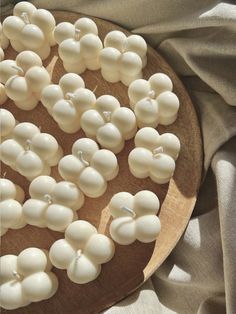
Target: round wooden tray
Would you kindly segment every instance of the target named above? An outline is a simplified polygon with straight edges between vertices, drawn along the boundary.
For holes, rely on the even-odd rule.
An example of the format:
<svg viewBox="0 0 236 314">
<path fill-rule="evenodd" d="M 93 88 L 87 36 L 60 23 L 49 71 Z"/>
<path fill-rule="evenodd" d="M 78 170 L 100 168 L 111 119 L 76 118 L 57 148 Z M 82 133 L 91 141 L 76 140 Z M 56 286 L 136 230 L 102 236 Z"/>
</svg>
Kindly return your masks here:
<svg viewBox="0 0 236 314">
<path fill-rule="evenodd" d="M 133 244 L 128 246 L 116 245 L 115 257 L 108 263 L 103 265 L 101 275 L 93 282 L 83 285 L 76 285 L 68 279 L 65 271 L 53 269 L 59 280 L 59 288 L 55 296 L 48 300 L 37 303 L 33 303 L 27 307 L 18 309 L 13 313 L 43 313 L 72 313 L 83 314 L 100 312 L 128 295 L 150 277 L 172 251 L 187 225 L 193 209 L 201 179 L 202 165 L 202 145 L 198 121 L 194 107 L 186 91 L 178 77 L 170 67 L 156 51 L 149 46 L 148 51 L 148 62 L 144 72 L 144 78 L 148 79 L 153 74 L 157 72 L 163 72 L 170 76 L 173 82 L 175 92 L 178 96 L 181 104 L 177 121 L 168 127 L 158 127 L 158 132 L 174 132 L 179 138 L 182 145 L 174 177 L 169 184 L 157 185 L 149 179 L 142 180 L 134 178 L 129 172 L 127 160 L 129 152 L 134 146 L 133 139 L 127 142 L 124 150 L 117 155 L 120 168 L 119 176 L 109 183 L 107 191 L 102 197 L 95 199 L 86 198 L 85 204 L 78 212 L 79 218 L 87 220 L 97 227 L 100 232 L 109 235 L 109 226 L 111 219 L 106 207 L 113 195 L 118 192 L 123 191 L 135 193 L 143 189 L 148 189 L 156 193 L 160 199 L 161 204 L 160 217 L 162 228 L 156 242 L 145 244 L 137 241 Z M 63 233 L 56 232 L 27 225 L 24 229 L 10 230 L 2 237 L 2 250 L 1 255 L 10 254 L 18 254 L 27 247 L 36 247 L 49 249 L 55 240 L 65 237 Z M 49 115 L 44 107 L 40 104 L 33 110 L 28 112 L 18 109 L 12 101 L 8 100 L 4 107 L 10 110 L 19 122 L 28 121 L 40 126 L 42 131 L 50 133 L 55 137 L 64 150 L 64 154 L 70 154 L 72 145 L 79 137 L 84 137 L 84 133 L 80 131 L 72 135 L 64 133 Z M 99 71 L 86 71 L 82 76 L 88 88 L 93 89 L 97 86 L 96 95 L 110 94 L 118 98 L 122 105 L 128 106 L 127 88 L 120 83 L 112 84 L 108 83 L 103 80 Z M 52 50 L 51 54 L 44 64 L 51 73 L 53 83 L 58 83 L 59 79 L 65 72 L 55 46 Z M 6 177 L 23 187 L 28 198 L 28 190 L 29 182 L 24 178 L 4 165 L 2 165 L 2 173 L 7 172 Z M 101 39 L 111 30 L 120 29 L 129 34 L 128 32 L 115 25 L 101 19 L 93 18 L 98 26 Z M 73 22 L 82 16 L 74 13 L 54 11 L 53 13 L 57 22 L 68 21 Z M 10 46 L 6 52 L 6 59 L 14 59 L 17 54 Z M 52 174 L 55 178 L 61 180 L 55 166 Z"/>
</svg>

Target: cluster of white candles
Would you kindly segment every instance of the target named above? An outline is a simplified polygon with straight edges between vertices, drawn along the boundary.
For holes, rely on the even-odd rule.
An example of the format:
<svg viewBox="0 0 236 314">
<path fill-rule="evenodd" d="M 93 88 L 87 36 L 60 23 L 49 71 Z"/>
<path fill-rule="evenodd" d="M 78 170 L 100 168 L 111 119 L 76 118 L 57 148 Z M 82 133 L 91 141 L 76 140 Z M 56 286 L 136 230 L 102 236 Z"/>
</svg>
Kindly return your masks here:
<svg viewBox="0 0 236 314">
<path fill-rule="evenodd" d="M 49 175 L 51 171 L 51 167 L 57 165 L 63 154 L 62 148 L 58 144 L 55 138 L 51 135 L 47 133 L 41 133 L 40 129 L 34 124 L 27 122 L 17 123 L 13 115 L 7 109 L 0 109 L 2 135 L 5 136 L 1 139 L 0 150 L 1 153 L 0 160 L 25 177 L 30 181 L 41 174 Z"/>
<path fill-rule="evenodd" d="M 63 152 L 55 137 L 42 132 L 38 126 L 28 122 L 17 122 L 10 111 L 0 108 L 1 143 L 0 147 L 1 161 L 31 181 L 29 188 L 30 198 L 24 201 L 24 191 L 13 182 L 5 178 L 0 178 L 1 198 L 0 202 L 1 236 L 9 229 L 21 229 L 27 224 L 60 232 L 65 232 L 65 238 L 54 242 L 48 252 L 37 248 L 27 248 L 18 255 L 4 255 L 0 260 L 1 285 L 0 304 L 4 309 L 14 309 L 52 297 L 56 293 L 58 286 L 57 278 L 51 271 L 52 265 L 66 271 L 70 281 L 79 284 L 84 284 L 96 279 L 101 271 L 101 265 L 110 261 L 116 252 L 114 242 L 106 236 L 98 233 L 95 227 L 86 221 L 78 220 L 77 211 L 84 205 L 84 196 L 96 198 L 104 194 L 108 183 L 118 175 L 119 167 L 116 155 L 124 148 L 126 140 L 134 139 L 135 147 L 129 154 L 128 161 L 130 172 L 137 178 L 150 178 L 158 184 L 168 183 L 174 173 L 176 160 L 180 150 L 180 140 L 172 133 L 159 134 L 155 129 L 158 124 L 169 125 L 176 120 L 179 107 L 178 97 L 174 93 L 171 79 L 163 73 L 156 73 L 147 80 L 142 79 L 142 72 L 147 62 L 147 44 L 140 35 L 126 36 L 122 31 L 113 31 L 107 34 L 102 43 L 95 22 L 88 18 L 80 18 L 74 24 L 63 22 L 57 25 L 53 16 L 49 11 L 37 8 L 29 2 L 20 2 L 14 7 L 13 15 L 6 18 L 0 26 L 0 106 L 10 99 L 22 110 L 33 110 L 40 101 L 61 129 L 67 133 L 76 133 L 81 127 L 86 136 L 75 141 L 70 155 L 63 156 Z M 155 241 L 160 231 L 161 225 L 157 216 L 160 205 L 158 197 L 152 191 L 144 190 L 133 195 L 127 192 L 121 192 L 114 195 L 107 207 L 113 219 L 110 225 L 110 236 L 117 244 L 128 245 L 137 240 L 144 243 Z M 116 97 L 109 95 L 103 95 L 97 98 L 94 92 L 85 87 L 85 81 L 79 76 L 86 70 L 100 70 L 104 80 L 112 83 L 121 82 L 127 86 L 131 109 L 121 105 Z M 61 77 L 58 84 L 53 84 L 49 74 L 42 61 L 50 55 L 50 47 L 58 43 L 58 52 L 67 73 Z M 19 53 L 15 60 L 5 60 L 4 50 L 10 44 Z M 59 173 L 65 181 L 57 181 L 49 175 L 53 166 L 58 166 Z"/>
<path fill-rule="evenodd" d="M 96 98 L 94 94 L 91 90 L 85 88 L 85 84 L 82 78 L 78 75 L 74 73 L 67 73 L 60 78 L 58 85 L 54 84 L 48 85 L 42 90 L 41 101 L 46 108 L 48 112 L 58 124 L 58 125 L 64 132 L 69 133 L 73 133 L 77 132 L 80 128 L 80 120 L 82 113 L 89 109 L 93 107 L 96 101 Z"/>
</svg>

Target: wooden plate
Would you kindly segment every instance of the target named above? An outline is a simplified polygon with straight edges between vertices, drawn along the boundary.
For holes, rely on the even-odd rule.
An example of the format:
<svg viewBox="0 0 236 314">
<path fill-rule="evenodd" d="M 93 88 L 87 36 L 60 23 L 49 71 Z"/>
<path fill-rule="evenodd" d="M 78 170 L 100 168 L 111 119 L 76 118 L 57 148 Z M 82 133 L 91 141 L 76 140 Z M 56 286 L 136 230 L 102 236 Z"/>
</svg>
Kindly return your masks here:
<svg viewBox="0 0 236 314">
<path fill-rule="evenodd" d="M 133 139 L 127 142 L 124 150 L 118 154 L 120 169 L 118 177 L 109 183 L 107 191 L 102 197 L 95 199 L 86 198 L 85 204 L 79 211 L 79 218 L 87 220 L 96 226 L 99 231 L 108 235 L 109 224 L 111 220 L 106 208 L 113 194 L 122 191 L 127 191 L 133 194 L 143 189 L 148 189 L 156 193 L 160 199 L 161 203 L 160 217 L 162 228 L 156 242 L 145 244 L 136 241 L 133 245 L 125 246 L 116 245 L 115 257 L 108 263 L 103 265 L 101 275 L 93 282 L 83 285 L 76 285 L 68 279 L 65 271 L 53 269 L 59 280 L 59 289 L 55 296 L 45 302 L 33 303 L 27 307 L 18 309 L 13 313 L 51 313 L 75 313 L 79 314 L 98 313 L 126 296 L 133 291 L 151 276 L 172 251 L 187 225 L 194 206 L 201 178 L 202 166 L 202 146 L 200 132 L 195 109 L 185 89 L 176 74 L 158 53 L 149 46 L 148 51 L 148 64 L 144 71 L 144 78 L 148 79 L 153 74 L 157 72 L 164 72 L 170 76 L 174 85 L 174 91 L 178 96 L 181 104 L 177 121 L 173 125 L 166 127 L 158 127 L 158 132 L 173 132 L 179 137 L 182 146 L 174 177 L 169 184 L 157 185 L 149 179 L 142 180 L 134 178 L 128 170 L 127 158 L 130 151 L 134 146 Z M 9 254 L 18 254 L 27 247 L 36 247 L 49 249 L 55 240 L 63 238 L 64 234 L 46 229 L 42 229 L 28 225 L 24 229 L 10 230 L 2 237 L 2 255 Z M 70 154 L 73 142 L 84 135 L 82 131 L 69 135 L 60 130 L 55 122 L 48 114 L 44 107 L 40 104 L 32 111 L 23 111 L 19 109 L 10 100 L 3 106 L 11 111 L 18 120 L 32 122 L 41 127 L 42 131 L 50 133 L 55 136 L 64 150 L 64 154 Z M 82 76 L 88 88 L 93 89 L 97 86 L 96 95 L 111 94 L 118 98 L 122 105 L 128 106 L 127 88 L 120 83 L 112 84 L 105 82 L 102 78 L 99 71 L 94 72 L 86 71 Z M 52 83 L 58 83 L 59 79 L 65 72 L 57 53 L 57 47 L 55 45 L 50 56 L 44 63 L 52 74 Z M 28 198 L 28 191 L 29 181 L 2 164 L 2 173 L 7 172 L 6 177 L 23 187 Z M 103 40 L 106 33 L 119 27 L 101 19 L 93 18 L 98 26 L 100 35 Z M 74 13 L 54 11 L 53 13 L 57 22 L 68 21 L 73 22 L 82 16 Z M 16 53 L 9 47 L 6 53 L 6 58 L 15 59 Z M 53 170 L 53 177 L 60 179 L 56 167 Z"/>
</svg>

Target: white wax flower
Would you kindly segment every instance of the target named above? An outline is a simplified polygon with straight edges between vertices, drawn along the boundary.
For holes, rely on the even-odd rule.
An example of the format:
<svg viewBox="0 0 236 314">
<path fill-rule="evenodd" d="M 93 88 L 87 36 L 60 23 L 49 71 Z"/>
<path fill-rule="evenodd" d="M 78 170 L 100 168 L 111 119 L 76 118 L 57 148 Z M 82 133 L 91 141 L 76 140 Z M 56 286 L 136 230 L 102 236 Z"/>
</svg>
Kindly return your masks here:
<svg viewBox="0 0 236 314">
<path fill-rule="evenodd" d="M 62 177 L 63 178 L 76 184 L 83 192 L 87 196 L 95 198 L 101 196 L 106 190 L 107 186 L 107 182 L 115 178 L 118 173 L 119 169 L 116 156 L 110 151 L 105 149 L 99 149 L 97 143 L 91 139 L 85 138 L 81 138 L 74 143 L 72 147 L 72 154 L 63 157 L 60 161 L 58 167 L 59 172 Z"/>
<path fill-rule="evenodd" d="M 159 184 L 163 184 L 168 182 L 174 174 L 175 168 L 175 162 L 178 156 L 180 149 L 180 142 L 177 136 L 171 133 L 165 133 L 161 135 L 154 129 L 149 127 L 145 127 L 138 131 L 135 137 L 135 147 L 130 153 L 128 159 L 129 168 L 131 172 L 135 177 L 140 178 L 145 178 L 149 177 L 155 182 Z"/>
<path fill-rule="evenodd" d="M 31 198 L 26 201 L 23 205 L 23 211 L 24 217 L 27 223 L 33 225 L 43 228 L 47 227 L 52 230 L 63 232 L 70 223 L 78 218 L 76 211 L 84 204 L 84 198 L 83 194 L 74 183 L 66 181 L 61 181 L 57 183 L 51 176 L 39 176 L 32 181 L 29 187 L 29 193 Z"/>
<path fill-rule="evenodd" d="M 100 67 L 99 54 L 103 47 L 102 43 L 98 35 L 98 30 L 96 25 L 94 21 L 88 18 L 83 17 L 77 20 L 74 25 L 68 22 L 64 22 L 60 23 L 56 26 L 54 34 L 56 42 L 58 43 L 59 47 L 58 51 L 59 55 L 63 62 L 64 67 L 67 72 L 73 72 L 79 74 L 83 73 L 86 69 L 93 70 L 98 70 Z"/>
<path fill-rule="evenodd" d="M 8 98 L 6 94 L 5 87 L 1 82 L 0 84 L 0 106 L 1 106 L 6 102 Z"/>
<path fill-rule="evenodd" d="M 0 61 L 4 60 L 5 54 L 4 55 L 4 50 L 8 47 L 9 43 L 9 42 L 8 38 L 4 35 L 2 28 L 2 24 L 0 21 Z M 1 99 L 1 95 L 0 97 Z M 0 103 L 1 105 L 1 101 Z"/>
<path fill-rule="evenodd" d="M 47 109 L 49 113 L 54 119 L 62 130 L 67 133 L 74 133 L 80 129 L 80 118 L 82 113 L 87 110 L 93 107 L 96 101 L 96 98 L 94 94 L 91 90 L 85 88 L 84 80 L 78 75 L 74 73 L 67 73 L 61 77 L 58 85 L 54 84 L 46 86 L 42 91 L 41 98 L 41 102 Z"/>
<path fill-rule="evenodd" d="M 158 197 L 152 192 L 147 190 L 143 190 L 133 195 L 127 192 L 121 192 L 114 195 L 109 203 L 108 208 L 110 212 L 114 219 L 111 223 L 110 228 L 110 233 L 113 240 L 118 243 L 124 245 L 128 245 L 132 243 L 136 240 L 146 243 L 150 242 L 155 241 L 160 231 L 161 226 L 159 218 L 156 216 L 159 210 L 160 205 Z"/>
<path fill-rule="evenodd" d="M 37 9 L 33 4 L 23 1 L 16 4 L 13 10 L 13 16 L 8 16 L 3 22 L 3 32 L 5 36 L 9 39 L 12 46 L 17 52 L 21 52 L 25 50 L 30 50 L 36 52 L 40 56 L 42 60 L 46 59 L 50 53 L 50 47 L 56 44 L 54 37 L 55 20 L 52 14 L 48 11 L 44 9 Z"/>
<path fill-rule="evenodd" d="M 9 111 L 3 108 L 0 108 L 0 125 L 1 135 L 0 133 L 1 138 L 1 142 L 5 139 L 9 138 L 13 130 L 16 125 L 16 121 L 12 113 Z"/>
<path fill-rule="evenodd" d="M 130 106 L 134 111 L 137 119 L 138 127 L 152 127 L 156 128 L 158 124 L 166 125 L 170 125 L 176 120 L 179 108 L 179 100 L 177 96 L 172 92 L 173 86 L 171 79 L 167 75 L 163 73 L 156 73 L 150 77 L 148 81 L 143 79 L 138 79 L 131 83 L 128 89 L 128 93 L 130 101 Z"/>
<path fill-rule="evenodd" d="M 41 133 L 38 127 L 31 123 L 23 122 L 16 125 L 12 128 L 12 124 L 11 115 L 6 114 L 6 110 L 2 109 L 0 111 L 1 124 L 5 125 L 5 138 L 0 145 L 1 161 L 31 181 L 36 177 L 40 175 L 49 175 L 51 171 L 51 167 L 57 165 L 63 154 L 62 149 L 58 144 L 55 138 L 51 135 L 47 133 Z"/>
<path fill-rule="evenodd" d="M 22 208 L 22 204 L 25 196 L 22 188 L 11 181 L 5 178 L 0 178 L 0 192 L 1 190 L 0 197 L 0 236 L 4 235 L 9 229 L 18 229 L 23 228 L 26 224 L 23 214 Z"/>
<path fill-rule="evenodd" d="M 110 31 L 106 36 L 104 40 L 104 49 L 100 52 L 101 73 L 104 79 L 109 82 L 114 83 L 120 81 L 127 86 L 129 86 L 131 82 L 137 79 L 142 78 L 142 70 L 145 66 L 147 61 L 146 52 L 147 54 L 147 45 L 145 41 L 141 36 L 137 35 L 131 35 L 127 37 L 123 32 L 119 31 Z"/>
<path fill-rule="evenodd" d="M 17 55 L 16 60 L 3 60 L 0 64 L 0 82 L 5 85 L 5 92 L 7 96 L 15 102 L 16 106 L 23 110 L 30 110 L 34 109 L 37 105 L 40 99 L 41 92 L 44 87 L 50 84 L 51 80 L 50 76 L 47 70 L 43 67 L 42 62 L 39 56 L 35 53 L 31 51 L 23 51 Z"/>
<path fill-rule="evenodd" d="M 101 271 L 101 264 L 106 263 L 112 259 L 114 255 L 115 249 L 113 241 L 106 236 L 98 233 L 95 227 L 86 221 L 80 220 L 70 223 L 65 232 L 65 239 L 61 239 L 53 243 L 49 252 L 49 256 L 51 261 L 54 266 L 60 269 L 66 269 L 69 279 L 73 282 L 79 284 L 84 284 L 94 280 L 98 277 Z"/>
<path fill-rule="evenodd" d="M 124 107 L 120 107 L 120 103 L 115 97 L 108 95 L 104 95 L 99 97 L 94 105 L 94 108 L 86 111 L 82 114 L 81 119 L 81 126 L 87 137 L 95 139 L 101 146 L 105 148 L 110 150 L 115 153 L 119 153 L 123 148 L 126 140 L 131 139 L 135 134 L 137 130 L 136 118 L 132 110 L 128 108 Z"/>
<path fill-rule="evenodd" d="M 24 250 L 17 256 L 15 255 L 5 255 L 0 257 L 0 275 L 1 279 L 0 292 L 0 306 L 5 309 L 12 310 L 26 306 L 33 302 L 37 302 L 51 298 L 56 293 L 58 286 L 58 281 L 56 276 L 51 271 L 52 266 L 49 260 L 47 251 L 32 247 Z"/>
</svg>

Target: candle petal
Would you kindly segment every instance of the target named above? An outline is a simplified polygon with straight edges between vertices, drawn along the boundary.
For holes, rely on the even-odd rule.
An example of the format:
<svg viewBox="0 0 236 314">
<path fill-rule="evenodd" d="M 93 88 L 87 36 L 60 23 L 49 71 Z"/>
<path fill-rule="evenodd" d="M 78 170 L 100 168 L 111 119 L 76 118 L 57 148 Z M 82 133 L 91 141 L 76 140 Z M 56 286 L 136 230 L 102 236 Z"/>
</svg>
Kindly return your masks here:
<svg viewBox="0 0 236 314">
<path fill-rule="evenodd" d="M 86 245 L 84 249 L 84 254 L 88 257 L 94 262 L 98 264 L 100 264 L 105 263 L 109 261 L 113 258 L 115 250 L 114 243 L 109 238 L 104 235 L 100 234 L 96 234 L 91 236 Z"/>
<path fill-rule="evenodd" d="M 128 245 L 133 243 L 136 239 L 136 227 L 135 222 L 132 217 L 119 217 L 111 222 L 109 230 L 113 240 L 122 245 Z"/>
<path fill-rule="evenodd" d="M 153 241 L 156 240 L 157 236 L 159 233 L 161 228 L 160 221 L 158 217 L 154 215 L 147 215 L 137 218 L 136 223 L 136 234 L 137 240 L 142 241 L 140 242 L 148 243 Z"/>
<path fill-rule="evenodd" d="M 101 265 L 93 263 L 93 262 L 84 255 L 83 255 L 78 259 L 73 259 L 67 270 L 67 274 L 70 280 L 75 283 L 80 284 L 84 284 L 96 279 L 99 275 L 101 271 Z"/>
<path fill-rule="evenodd" d="M 69 265 L 75 256 L 76 252 L 75 250 L 68 241 L 64 239 L 60 239 L 53 243 L 53 244 L 50 249 L 49 255 L 50 259 L 54 266 L 60 269 L 67 269 Z M 63 255 L 62 253 L 63 251 Z"/>
</svg>

